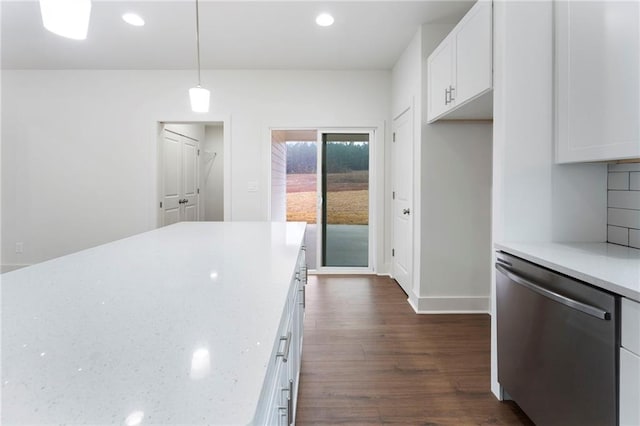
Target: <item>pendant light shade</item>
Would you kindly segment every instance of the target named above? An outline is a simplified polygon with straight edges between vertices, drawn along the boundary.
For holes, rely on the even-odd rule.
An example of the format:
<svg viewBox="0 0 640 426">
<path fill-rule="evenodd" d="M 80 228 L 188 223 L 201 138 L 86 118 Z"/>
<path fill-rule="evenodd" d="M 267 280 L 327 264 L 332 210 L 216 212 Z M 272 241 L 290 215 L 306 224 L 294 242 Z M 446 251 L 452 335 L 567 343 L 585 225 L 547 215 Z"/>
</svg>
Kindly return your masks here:
<svg viewBox="0 0 640 426">
<path fill-rule="evenodd" d="M 195 0 L 196 12 L 196 44 L 197 54 L 198 84 L 196 87 L 189 89 L 190 98 L 192 111 L 194 112 L 205 113 L 209 111 L 210 95 L 210 91 L 201 87 L 201 77 L 200 54 L 200 45 L 199 22 L 199 1 Z"/>
<path fill-rule="evenodd" d="M 189 90 L 190 99 L 192 111 L 197 112 L 204 113 L 209 112 L 210 96 L 210 91 L 199 85 L 190 89 Z"/>
<path fill-rule="evenodd" d="M 67 38 L 79 40 L 86 39 L 88 30 L 91 8 L 91 0 L 40 0 L 40 6 L 43 24 L 46 29 L 56 34 Z"/>
</svg>

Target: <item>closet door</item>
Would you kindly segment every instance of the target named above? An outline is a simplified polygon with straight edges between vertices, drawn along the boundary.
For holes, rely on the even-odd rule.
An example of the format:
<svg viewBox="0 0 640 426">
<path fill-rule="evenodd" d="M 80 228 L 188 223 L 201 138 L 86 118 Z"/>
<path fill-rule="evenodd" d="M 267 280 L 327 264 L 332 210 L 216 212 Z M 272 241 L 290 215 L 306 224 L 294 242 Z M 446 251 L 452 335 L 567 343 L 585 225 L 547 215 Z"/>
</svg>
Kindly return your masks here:
<svg viewBox="0 0 640 426">
<path fill-rule="evenodd" d="M 180 136 L 172 132 L 164 131 L 164 135 L 162 145 L 163 162 L 162 163 L 162 225 L 165 226 L 181 221 L 180 212 L 182 205 L 180 195 L 181 183 L 182 179 L 181 172 L 181 153 L 182 149 Z"/>
<path fill-rule="evenodd" d="M 198 142 L 184 137 L 182 144 L 182 195 L 183 205 L 182 207 L 183 213 L 181 221 L 198 221 L 198 166 Z"/>
<path fill-rule="evenodd" d="M 199 153 L 199 144 L 197 140 L 168 130 L 164 130 L 162 146 L 162 193 L 161 197 L 162 221 L 162 227 L 181 221 L 199 221 L 198 157 Z"/>
</svg>

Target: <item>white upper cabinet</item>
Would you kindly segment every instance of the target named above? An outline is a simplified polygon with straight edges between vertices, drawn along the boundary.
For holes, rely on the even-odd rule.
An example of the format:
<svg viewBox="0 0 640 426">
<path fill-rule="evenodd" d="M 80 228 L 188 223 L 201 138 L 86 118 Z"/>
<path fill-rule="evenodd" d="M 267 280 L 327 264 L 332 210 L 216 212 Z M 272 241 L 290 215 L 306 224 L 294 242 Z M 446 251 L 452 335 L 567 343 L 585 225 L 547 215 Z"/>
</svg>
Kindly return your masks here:
<svg viewBox="0 0 640 426">
<path fill-rule="evenodd" d="M 454 82 L 454 67 L 453 65 L 454 57 L 453 53 L 454 45 L 451 40 L 445 39 L 430 56 L 427 65 L 427 70 L 429 78 L 428 115 L 430 121 L 434 117 L 438 117 L 442 115 L 451 108 L 450 92 Z"/>
<path fill-rule="evenodd" d="M 492 1 L 479 0 L 434 51 L 427 60 L 428 99 L 427 103 L 428 123 L 442 118 L 451 119 L 492 119 L 492 99 L 478 99 L 492 90 Z"/>
<path fill-rule="evenodd" d="M 563 1 L 556 2 L 555 18 L 556 32 L 555 38 L 556 88 L 556 162 L 561 163 L 599 161 L 640 157 L 640 3 L 636 1 Z"/>
</svg>

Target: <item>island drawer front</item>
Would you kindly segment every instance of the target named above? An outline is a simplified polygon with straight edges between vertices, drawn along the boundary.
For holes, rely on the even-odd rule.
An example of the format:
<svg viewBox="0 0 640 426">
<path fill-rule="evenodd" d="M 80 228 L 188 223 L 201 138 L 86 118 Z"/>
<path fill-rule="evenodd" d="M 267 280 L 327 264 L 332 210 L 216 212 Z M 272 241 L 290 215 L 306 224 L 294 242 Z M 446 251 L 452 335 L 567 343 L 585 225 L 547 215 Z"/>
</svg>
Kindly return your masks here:
<svg viewBox="0 0 640 426">
<path fill-rule="evenodd" d="M 622 299 L 621 330 L 621 345 L 628 350 L 640 356 L 640 303 L 624 298 Z"/>
</svg>

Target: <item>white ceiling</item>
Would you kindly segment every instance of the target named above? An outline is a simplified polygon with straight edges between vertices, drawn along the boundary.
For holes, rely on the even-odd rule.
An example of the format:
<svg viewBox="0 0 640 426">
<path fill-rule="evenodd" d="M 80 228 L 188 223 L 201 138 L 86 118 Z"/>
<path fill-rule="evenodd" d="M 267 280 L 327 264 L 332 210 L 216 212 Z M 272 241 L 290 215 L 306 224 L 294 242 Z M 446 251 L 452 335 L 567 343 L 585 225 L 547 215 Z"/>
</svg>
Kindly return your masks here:
<svg viewBox="0 0 640 426">
<path fill-rule="evenodd" d="M 466 12 L 474 1 L 447 0 L 443 1 L 225 1 L 200 0 L 202 69 L 391 69 L 421 23 L 456 23 Z M 2 0 L 1 5 L 1 56 L 3 69 L 195 69 L 195 2 L 187 0 L 171 1 L 93 1 L 88 39 L 83 41 L 69 40 L 50 33 L 42 27 L 38 1 L 13 1 Z M 123 22 L 120 15 L 128 11 L 136 11 L 146 20 L 145 27 L 133 27 Z M 335 25 L 323 29 L 315 24 L 315 16 L 325 10 L 335 15 Z"/>
</svg>

